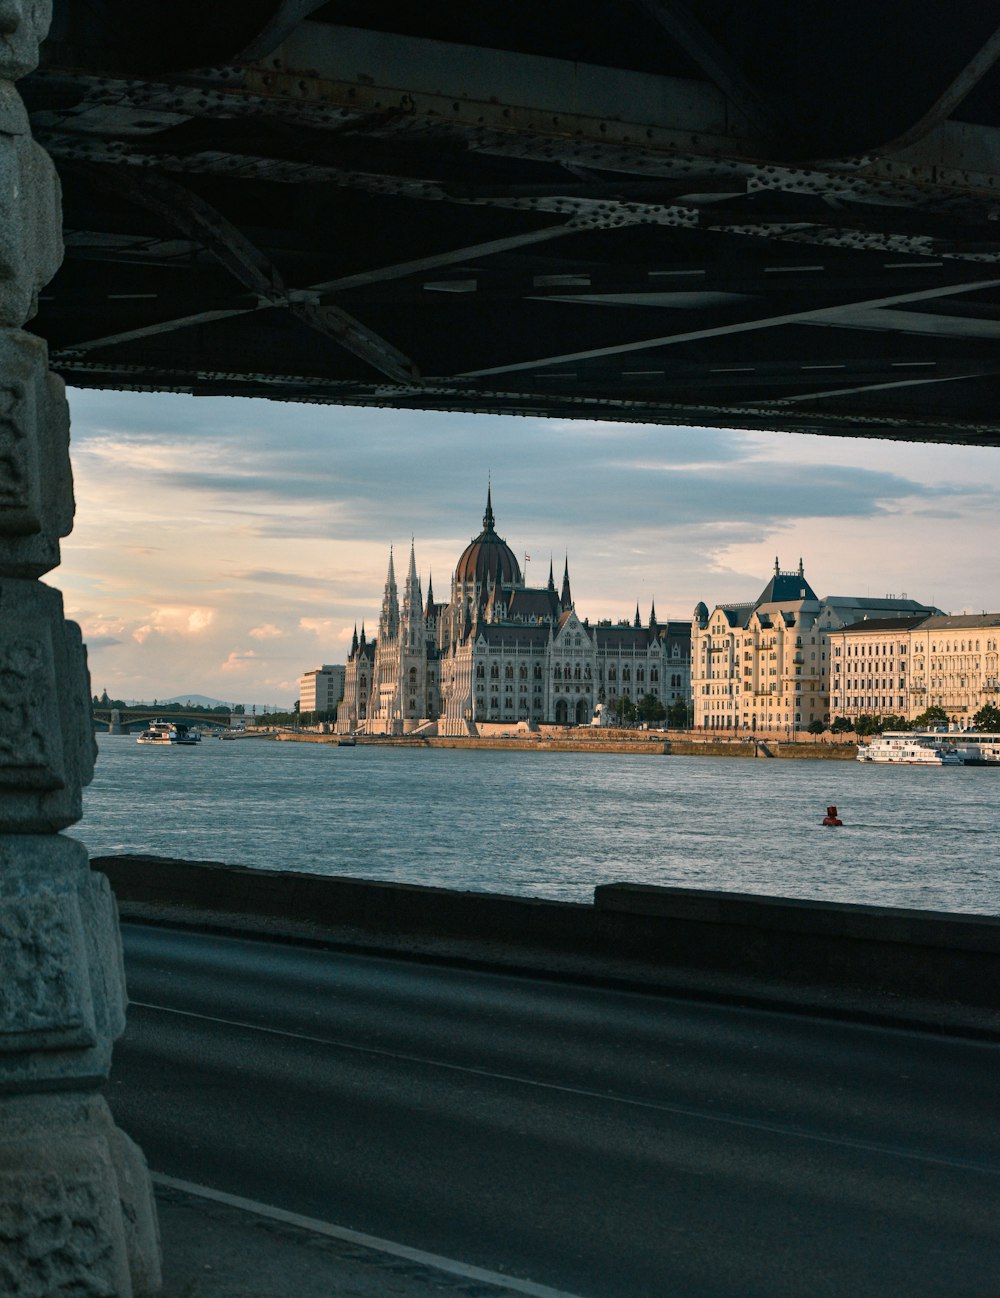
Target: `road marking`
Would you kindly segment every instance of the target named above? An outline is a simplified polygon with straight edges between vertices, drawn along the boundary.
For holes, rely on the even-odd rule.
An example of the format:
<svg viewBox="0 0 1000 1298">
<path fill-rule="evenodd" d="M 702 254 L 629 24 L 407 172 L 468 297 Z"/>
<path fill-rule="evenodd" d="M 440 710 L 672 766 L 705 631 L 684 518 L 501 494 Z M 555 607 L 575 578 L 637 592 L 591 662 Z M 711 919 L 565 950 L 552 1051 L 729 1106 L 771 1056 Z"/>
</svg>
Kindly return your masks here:
<svg viewBox="0 0 1000 1298">
<path fill-rule="evenodd" d="M 356 1246 L 400 1258 L 465 1279 L 491 1285 L 508 1292 L 535 1298 L 581 1298 L 574 1294 L 478 1267 L 320 1220 L 160 1173 L 151 1172 L 151 1179 L 156 1184 L 304 1230 Z"/>
<path fill-rule="evenodd" d="M 328 1047 L 335 1049 L 567 1094 L 687 1118 L 908 1160 L 1000 1177 L 1000 1166 L 901 1148 L 863 1139 L 812 1132 L 789 1124 L 771 1122 L 673 1104 L 618 1095 L 610 1091 L 601 1091 L 438 1060 L 422 1056 L 260 1025 L 203 1014 L 193 1011 L 130 1000 L 129 1006 Z"/>
</svg>

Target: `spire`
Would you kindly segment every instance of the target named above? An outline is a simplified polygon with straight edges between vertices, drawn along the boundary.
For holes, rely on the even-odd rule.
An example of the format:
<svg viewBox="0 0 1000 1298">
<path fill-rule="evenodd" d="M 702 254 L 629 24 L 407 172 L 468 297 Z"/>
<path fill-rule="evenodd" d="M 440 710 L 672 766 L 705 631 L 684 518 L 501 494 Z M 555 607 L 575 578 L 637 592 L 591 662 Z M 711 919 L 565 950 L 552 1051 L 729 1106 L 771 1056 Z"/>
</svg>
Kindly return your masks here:
<svg viewBox="0 0 1000 1298">
<path fill-rule="evenodd" d="M 366 644 L 366 639 L 364 623 L 363 621 L 361 626 L 360 641 L 360 647 L 364 647 Z"/>
<path fill-rule="evenodd" d="M 657 624 L 657 621 L 655 609 L 655 601 L 651 601 L 651 607 L 649 619 L 649 624 L 650 628 L 654 628 Z"/>
<path fill-rule="evenodd" d="M 353 661 L 357 654 L 359 646 L 357 623 L 355 621 L 350 653 L 350 660 Z"/>
<path fill-rule="evenodd" d="M 804 569 L 803 560 L 800 555 L 798 570 L 798 574 L 800 578 L 804 576 Z"/>
<path fill-rule="evenodd" d="M 380 641 L 391 640 L 397 638 L 399 627 L 399 604 L 394 569 L 393 551 L 391 546 L 389 561 L 380 617 L 378 637 Z"/>
<path fill-rule="evenodd" d="M 641 628 L 641 620 L 638 602 L 637 602 L 633 625 L 635 629 Z"/>
<path fill-rule="evenodd" d="M 548 591 L 554 592 L 555 588 L 552 557 L 550 554 L 550 568 L 547 587 Z"/>
<path fill-rule="evenodd" d="M 412 536 L 408 572 L 405 584 L 402 611 L 402 621 L 405 625 L 407 638 L 411 648 L 415 647 L 418 639 L 422 639 L 423 632 L 422 623 L 423 614 L 420 584 L 416 569 L 414 544 Z"/>
<path fill-rule="evenodd" d="M 779 561 L 778 556 L 776 556 L 774 566 L 774 575 L 777 576 L 779 575 Z"/>
<path fill-rule="evenodd" d="M 432 581 L 432 574 L 429 574 L 428 595 L 425 610 L 425 616 L 428 620 L 434 617 L 434 605 Z"/>
<path fill-rule="evenodd" d="M 491 484 L 488 484 L 488 490 L 485 514 L 483 518 L 483 526 L 486 531 L 494 531 L 495 521 L 491 501 Z"/>
<path fill-rule="evenodd" d="M 563 610 L 567 610 L 572 607 L 572 599 L 570 589 L 570 582 L 568 570 L 568 553 L 565 560 L 565 562 L 560 603 Z"/>
</svg>

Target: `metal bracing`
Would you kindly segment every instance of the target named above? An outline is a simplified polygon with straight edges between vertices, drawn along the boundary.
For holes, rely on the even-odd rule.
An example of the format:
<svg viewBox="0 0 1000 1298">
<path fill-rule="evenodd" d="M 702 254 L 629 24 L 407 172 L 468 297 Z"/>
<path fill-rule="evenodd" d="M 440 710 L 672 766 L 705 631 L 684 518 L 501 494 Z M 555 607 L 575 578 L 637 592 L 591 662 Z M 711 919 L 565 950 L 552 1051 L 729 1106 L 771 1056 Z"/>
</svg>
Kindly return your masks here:
<svg viewBox="0 0 1000 1298">
<path fill-rule="evenodd" d="M 724 323 L 581 351 L 528 359 L 465 372 L 458 378 L 476 378 L 518 372 L 608 356 L 645 351 L 724 336 L 813 322 L 836 325 L 840 318 L 846 324 L 860 312 L 872 312 L 894 306 L 1000 287 L 1000 278 L 973 280 L 855 302 L 845 302 L 834 297 L 819 305 L 814 304 L 773 314 L 761 314 L 758 307 L 742 308 Z"/>
<path fill-rule="evenodd" d="M 685 0 L 634 0 L 693 60 L 736 107 L 762 138 L 768 139 L 777 135 L 781 127 L 787 127 L 786 115 L 777 104 L 751 84 L 740 65 L 711 35 L 697 18 Z"/>
<path fill-rule="evenodd" d="M 501 28 L 494 7 L 443 0 L 441 6 L 314 4 L 309 0 L 220 0 L 189 46 L 157 10 L 60 0 L 65 15 L 47 60 L 22 86 L 36 138 L 53 154 L 64 178 L 67 265 L 41 298 L 38 326 L 62 375 L 80 384 L 275 395 L 280 399 L 611 418 L 980 442 L 997 440 L 1000 381 L 993 358 L 1000 325 L 1000 81 L 989 17 L 969 0 L 932 0 L 916 26 L 904 0 L 884 0 L 884 37 L 865 30 L 857 13 L 764 0 L 751 15 L 723 0 L 637 0 L 623 7 L 596 0 L 587 26 L 568 0 L 510 1 Z M 846 155 L 853 140 L 892 144 Z M 208 50 L 243 52 L 212 66 Z M 142 48 L 159 31 L 163 53 Z M 109 14 L 129 29 L 116 41 Z"/>
<path fill-rule="evenodd" d="M 412 361 L 381 337 L 335 305 L 318 305 L 313 294 L 287 287 L 277 267 L 242 234 L 240 230 L 199 196 L 170 180 L 152 173 L 134 177 L 110 168 L 99 176 L 99 181 L 161 217 L 208 250 L 240 283 L 259 296 L 261 307 L 282 308 L 309 327 L 327 336 L 389 377 L 405 382 L 420 378 Z M 205 313 L 199 321 L 185 320 L 184 326 L 223 318 L 232 313 L 222 310 Z M 97 340 L 89 346 L 111 345 Z M 162 326 L 150 332 L 164 332 Z"/>
</svg>

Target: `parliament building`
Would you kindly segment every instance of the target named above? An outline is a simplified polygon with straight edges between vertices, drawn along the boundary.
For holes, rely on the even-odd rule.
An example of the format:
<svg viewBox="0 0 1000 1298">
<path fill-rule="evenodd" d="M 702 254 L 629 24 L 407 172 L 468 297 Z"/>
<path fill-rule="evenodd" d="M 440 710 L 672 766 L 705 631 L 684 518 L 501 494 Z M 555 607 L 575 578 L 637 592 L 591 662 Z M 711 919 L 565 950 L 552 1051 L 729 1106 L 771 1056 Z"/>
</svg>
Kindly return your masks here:
<svg viewBox="0 0 1000 1298">
<path fill-rule="evenodd" d="M 591 621 L 579 617 L 572 597 L 567 559 L 560 589 L 556 588 L 551 563 L 547 585 L 527 587 L 514 552 L 496 532 L 490 492 L 480 532 L 466 547 L 455 566 L 448 602 L 435 603 L 430 582 L 424 602 L 412 543 L 400 602 L 391 550 L 376 638 L 354 634 L 336 726 L 340 733 L 473 735 L 521 726 L 590 724 L 594 718 L 609 714 L 625 695 L 634 703 L 650 693 L 666 708 L 690 698 L 691 627 L 689 621 L 657 621 L 654 604 L 644 625 L 637 609 L 634 622 Z"/>
</svg>

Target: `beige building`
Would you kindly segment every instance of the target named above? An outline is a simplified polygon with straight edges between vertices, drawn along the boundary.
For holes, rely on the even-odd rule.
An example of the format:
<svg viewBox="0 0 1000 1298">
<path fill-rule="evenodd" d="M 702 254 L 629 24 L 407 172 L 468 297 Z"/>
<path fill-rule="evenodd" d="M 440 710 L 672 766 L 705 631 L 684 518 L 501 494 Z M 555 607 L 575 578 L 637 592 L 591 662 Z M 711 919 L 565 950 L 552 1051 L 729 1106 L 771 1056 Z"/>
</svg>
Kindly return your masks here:
<svg viewBox="0 0 1000 1298">
<path fill-rule="evenodd" d="M 1000 706 L 1000 614 L 950 615 L 936 613 L 930 616 L 863 622 L 846 627 L 831 638 L 831 706 L 833 715 L 854 719 L 862 715 L 899 714 L 910 722 L 932 706 L 943 708 L 951 722 L 966 726 L 984 705 Z"/>
<path fill-rule="evenodd" d="M 935 610 L 908 599 L 839 596 L 817 597 L 805 577 L 801 559 L 797 570 L 782 571 L 776 558 L 773 575 L 756 602 L 718 605 L 710 613 L 704 602 L 696 606 L 692 628 L 692 667 L 693 725 L 698 729 L 789 735 L 830 719 L 829 669 L 830 635 L 864 618 L 896 616 L 925 617 Z"/>
<path fill-rule="evenodd" d="M 336 709 L 337 703 L 343 696 L 346 669 L 344 665 L 323 665 L 305 673 L 299 680 L 299 710 L 302 715 L 324 712 L 333 713 Z"/>
</svg>

